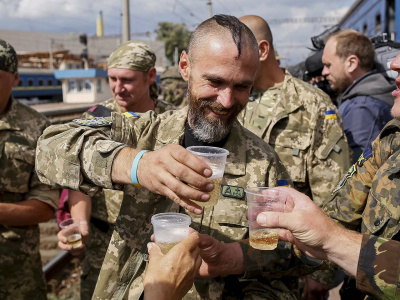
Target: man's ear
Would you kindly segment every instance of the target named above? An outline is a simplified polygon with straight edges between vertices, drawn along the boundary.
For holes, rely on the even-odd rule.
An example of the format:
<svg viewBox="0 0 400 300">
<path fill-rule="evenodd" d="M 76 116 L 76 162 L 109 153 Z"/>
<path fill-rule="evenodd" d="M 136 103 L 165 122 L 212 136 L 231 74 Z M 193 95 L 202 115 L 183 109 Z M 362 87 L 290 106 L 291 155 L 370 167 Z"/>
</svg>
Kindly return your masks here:
<svg viewBox="0 0 400 300">
<path fill-rule="evenodd" d="M 351 55 L 347 57 L 346 62 L 346 66 L 348 73 L 352 73 L 357 70 L 357 69 L 359 66 L 359 58 L 355 55 Z"/>
<path fill-rule="evenodd" d="M 190 76 L 190 63 L 188 55 L 186 52 L 187 51 L 182 51 L 180 58 L 179 64 L 179 68 L 182 78 L 187 82 Z"/>
<path fill-rule="evenodd" d="M 148 74 L 148 80 L 150 84 L 154 83 L 156 80 L 156 78 L 157 72 L 155 67 L 153 67 L 149 69 Z"/>
<path fill-rule="evenodd" d="M 265 40 L 261 40 L 258 44 L 259 50 L 259 59 L 260 61 L 264 61 L 268 59 L 267 58 L 270 52 L 271 47 L 270 46 L 269 42 Z"/>
<path fill-rule="evenodd" d="M 20 80 L 20 78 L 18 73 L 16 73 L 13 81 L 13 86 L 17 86 Z"/>
</svg>

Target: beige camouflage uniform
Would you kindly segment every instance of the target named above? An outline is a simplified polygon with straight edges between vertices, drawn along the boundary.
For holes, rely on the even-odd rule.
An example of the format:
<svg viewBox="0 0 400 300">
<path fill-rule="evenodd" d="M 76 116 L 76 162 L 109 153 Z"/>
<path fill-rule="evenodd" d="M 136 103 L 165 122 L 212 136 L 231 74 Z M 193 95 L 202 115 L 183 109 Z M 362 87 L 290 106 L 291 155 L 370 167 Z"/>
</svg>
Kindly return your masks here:
<svg viewBox="0 0 400 300">
<path fill-rule="evenodd" d="M 347 228 L 366 234 L 374 235 L 385 238 L 399 240 L 400 221 L 400 180 L 398 175 L 400 170 L 400 121 L 395 119 L 387 124 L 380 134 L 374 141 L 371 146 L 366 149 L 355 164 L 348 171 L 335 190 L 331 201 L 324 206 L 325 212 L 332 218 L 338 221 Z M 386 289 L 392 290 L 391 294 L 400 297 L 399 292 L 390 279 L 386 282 L 386 276 L 393 277 L 380 265 L 381 272 L 374 275 L 372 285 L 377 284 L 381 293 L 386 293 Z M 392 263 L 399 263 L 399 261 L 392 261 Z M 371 280 L 371 274 L 367 274 Z M 370 266 L 372 272 L 373 266 Z"/>
<path fill-rule="evenodd" d="M 331 192 L 350 166 L 350 157 L 349 148 L 340 118 L 336 109 L 329 97 L 320 90 L 294 77 L 286 70 L 284 82 L 280 86 L 271 88 L 259 94 L 252 93 L 250 100 L 240 118 L 243 125 L 263 139 L 273 147 L 286 167 L 294 183 L 294 187 L 301 192 L 309 196 L 320 207 L 330 199 Z M 317 281 L 329 285 L 333 283 L 334 276 L 333 272 L 325 271 L 318 271 L 311 277 Z"/>
<path fill-rule="evenodd" d="M 188 84 L 182 77 L 179 71 L 178 67 L 170 66 L 161 74 L 160 81 L 161 88 L 162 92 L 163 100 L 172 104 L 178 107 L 178 108 L 182 108 L 187 105 L 187 92 Z"/>
<path fill-rule="evenodd" d="M 35 172 L 35 150 L 38 137 L 49 124 L 48 120 L 37 112 L 11 98 L 11 106 L 8 112 L 0 117 L 0 203 L 15 203 L 26 200 L 33 199 L 46 203 L 56 210 L 59 196 L 58 190 L 43 184 L 39 180 Z M 39 240 L 40 234 L 38 225 L 24 226 L 6 226 L 0 224 L 0 299 L 46 299 L 46 284 L 44 278 L 39 250 Z"/>
<path fill-rule="evenodd" d="M 92 297 L 98 277 L 111 237 L 123 198 L 123 192 L 110 189 L 103 189 L 92 197 L 92 205 L 89 240 L 86 245 L 85 258 L 83 263 L 81 281 L 81 300 L 92 299 Z M 119 68 L 145 72 L 155 65 L 156 57 L 151 49 L 146 45 L 140 42 L 127 42 L 116 49 L 110 55 L 108 68 Z M 167 110 L 176 109 L 171 104 L 156 99 L 158 94 L 158 89 L 152 85 L 150 92 L 151 98 L 155 100 L 155 113 L 161 113 Z M 121 113 L 121 108 L 113 98 L 99 104 L 83 114 L 82 118 L 90 119 L 94 117 L 90 111 L 93 111 L 100 106 L 108 108 L 109 110 Z M 106 111 L 110 114 L 112 112 Z"/>
<path fill-rule="evenodd" d="M 46 118 L 34 110 L 18 102 L 11 95 L 8 101 L 9 107 L 7 112 L 0 116 L 0 203 L 16 203 L 32 199 L 48 204 L 56 210 L 59 194 L 57 190 L 41 183 L 35 172 L 35 150 L 38 137 L 49 124 Z M 39 240 L 40 234 L 38 225 L 24 226 L 10 226 L 0 224 L 0 299 L 46 299 L 46 284 L 44 278 L 39 250 Z M 0 71 L 17 74 L 18 61 L 16 52 L 10 44 L 0 39 Z"/>
<path fill-rule="evenodd" d="M 113 113 L 111 132 L 107 127 L 90 128 L 71 123 L 66 125 L 53 126 L 40 138 L 38 149 L 38 161 L 43 162 L 37 167 L 42 181 L 52 184 L 66 186 L 91 194 L 95 193 L 100 187 L 114 188 L 110 176 L 112 161 L 117 152 L 126 145 L 138 148 L 155 150 L 172 143 L 182 143 L 187 112 L 187 108 L 174 112 L 167 112 L 157 116 L 152 112 L 129 118 Z M 147 252 L 146 244 L 153 230 L 149 220 L 154 213 L 179 210 L 170 199 L 154 194 L 143 188 L 127 185 L 123 187 L 124 198 L 109 247 L 104 261 L 94 295 L 94 299 L 139 299 L 143 289 L 142 283 L 145 267 L 144 257 Z M 246 242 L 241 244 L 245 260 L 246 272 L 241 281 L 237 276 L 209 279 L 198 279 L 195 283 L 196 291 L 192 289 L 184 299 L 246 299 L 296 299 L 286 286 L 286 281 L 292 282 L 293 278 L 281 280 L 281 276 L 292 275 L 304 267 L 303 261 L 292 255 L 292 246 L 287 243 L 280 243 L 276 251 L 260 251 L 252 249 Z M 233 127 L 224 148 L 230 151 L 224 175 L 224 183 L 234 187 L 263 186 L 276 186 L 279 180 L 288 180 L 288 174 L 272 148 L 236 122 Z M 202 221 L 200 216 L 192 215 L 194 228 L 225 242 L 239 241 L 248 237 L 248 228 L 246 216 L 247 206 L 245 200 L 228 197 L 223 197 L 215 207 L 206 209 Z M 46 161 L 58 166 L 57 170 L 50 168 Z"/>
</svg>

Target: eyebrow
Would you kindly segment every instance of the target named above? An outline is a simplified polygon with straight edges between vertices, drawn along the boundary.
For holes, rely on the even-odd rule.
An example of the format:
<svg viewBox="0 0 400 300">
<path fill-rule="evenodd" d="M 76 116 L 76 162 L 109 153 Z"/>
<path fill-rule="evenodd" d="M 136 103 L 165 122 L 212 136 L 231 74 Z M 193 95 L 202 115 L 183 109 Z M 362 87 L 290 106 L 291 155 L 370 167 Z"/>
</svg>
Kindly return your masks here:
<svg viewBox="0 0 400 300">
<path fill-rule="evenodd" d="M 206 80 L 211 81 L 217 81 L 222 83 L 226 83 L 227 81 L 223 78 L 220 76 L 213 74 L 203 74 L 201 77 Z M 247 85 L 252 86 L 254 82 L 255 81 L 250 80 L 246 80 L 244 81 L 238 82 L 233 85 Z"/>
</svg>

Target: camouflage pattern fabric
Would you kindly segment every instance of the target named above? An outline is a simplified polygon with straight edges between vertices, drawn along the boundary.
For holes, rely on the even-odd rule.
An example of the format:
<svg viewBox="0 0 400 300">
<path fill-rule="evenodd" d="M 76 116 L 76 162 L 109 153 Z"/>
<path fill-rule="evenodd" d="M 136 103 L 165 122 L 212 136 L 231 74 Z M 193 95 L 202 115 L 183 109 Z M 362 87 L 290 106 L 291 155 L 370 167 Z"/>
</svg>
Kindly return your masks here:
<svg viewBox="0 0 400 300">
<path fill-rule="evenodd" d="M 49 183 L 79 190 L 92 194 L 102 188 L 118 188 L 110 179 L 112 161 L 118 151 L 126 145 L 142 149 L 159 149 L 169 143 L 182 144 L 187 113 L 187 108 L 158 115 L 151 111 L 136 117 L 127 118 L 117 113 L 113 113 L 111 118 L 112 124 L 111 128 L 89 128 L 72 123 L 50 127 L 38 141 L 38 173 L 43 181 Z M 124 197 L 107 253 L 104 260 L 94 295 L 94 299 L 139 299 L 143 289 L 143 279 L 145 267 L 144 257 L 147 253 L 146 245 L 152 232 L 150 217 L 155 213 L 180 210 L 172 201 L 162 196 L 151 193 L 144 188 L 127 185 L 123 187 Z M 190 299 L 216 299 L 237 297 L 234 293 L 239 290 L 244 299 L 264 299 L 296 299 L 280 278 L 284 276 L 295 276 L 301 273 L 314 271 L 316 266 L 304 266 L 304 261 L 293 254 L 293 247 L 286 243 L 276 251 L 260 251 L 252 249 L 245 243 L 241 243 L 245 260 L 246 275 L 241 280 L 236 276 L 221 278 L 196 280 L 195 286 L 185 298 Z M 271 147 L 236 122 L 224 147 L 230 151 L 224 175 L 224 184 L 243 187 L 254 186 L 276 186 L 278 180 L 290 180 L 284 167 Z M 247 206 L 245 200 L 226 197 L 222 197 L 217 205 L 212 209 L 206 209 L 202 221 L 199 216 L 193 216 L 193 227 L 218 239 L 226 242 L 239 241 L 248 238 L 248 228 L 246 216 Z M 57 164 L 57 171 L 53 166 Z"/>
<path fill-rule="evenodd" d="M 57 190 L 41 183 L 35 173 L 35 149 L 38 137 L 49 123 L 45 118 L 37 112 L 11 98 L 11 105 L 9 111 L 0 117 L 0 203 L 17 203 L 25 200 L 34 199 L 48 204 L 56 210 L 59 194 Z M 0 299 L 46 299 L 46 286 L 44 278 L 39 250 L 39 225 L 25 226 L 7 226 L 0 224 Z"/>
<path fill-rule="evenodd" d="M 171 66 L 166 69 L 161 75 L 160 79 L 160 83 L 162 92 L 163 100 L 170 103 L 179 108 L 182 108 L 187 105 L 187 91 L 188 85 L 186 81 L 184 81 L 179 71 L 178 67 Z"/>
<path fill-rule="evenodd" d="M 92 297 L 98 277 L 108 246 L 121 205 L 122 201 L 124 195 L 122 191 L 107 189 L 103 189 L 92 197 L 92 204 L 91 217 L 101 221 L 104 228 L 101 231 L 92 221 L 90 224 L 90 231 L 89 240 L 86 246 L 85 257 L 83 263 L 81 281 L 81 300 L 92 299 Z M 155 100 L 155 113 L 161 113 L 165 111 L 175 109 L 170 104 L 159 100 Z M 120 113 L 121 109 L 114 99 L 112 98 L 98 104 Z M 80 117 L 89 119 L 93 118 L 87 111 Z"/>
<path fill-rule="evenodd" d="M 373 236 L 364 235 L 363 237 L 357 271 L 357 288 L 362 291 L 370 295 L 375 299 L 398 299 L 400 296 L 400 270 L 398 266 L 400 261 L 400 243 L 395 241 Z"/>
<path fill-rule="evenodd" d="M 18 58 L 16 52 L 12 46 L 7 42 L 1 39 L 0 40 L 0 70 L 3 71 L 8 72 L 12 74 L 16 74 L 18 71 Z"/>
<path fill-rule="evenodd" d="M 269 89 L 257 95 L 253 95 L 239 119 L 244 126 L 262 138 L 274 148 L 287 169 L 294 183 L 294 187 L 301 192 L 307 194 L 320 207 L 330 199 L 330 195 L 336 184 L 343 176 L 350 165 L 351 157 L 349 148 L 342 124 L 336 108 L 328 96 L 320 90 L 294 77 L 287 70 L 283 84 Z M 334 271 L 318 271 L 310 276 L 314 280 L 329 285 L 334 282 Z M 332 115 L 326 115 L 327 110 Z"/>
<path fill-rule="evenodd" d="M 393 238 L 398 239 L 398 235 L 400 227 L 399 193 L 400 181 L 398 174 L 400 167 L 400 121 L 395 119 L 388 123 L 369 148 L 367 148 L 356 163 L 350 168 L 338 185 L 333 194 L 331 201 L 324 206 L 325 212 L 332 218 L 336 220 L 347 228 L 366 234 L 374 235 L 389 239 Z M 386 273 L 382 273 L 380 277 L 383 281 Z"/>
</svg>

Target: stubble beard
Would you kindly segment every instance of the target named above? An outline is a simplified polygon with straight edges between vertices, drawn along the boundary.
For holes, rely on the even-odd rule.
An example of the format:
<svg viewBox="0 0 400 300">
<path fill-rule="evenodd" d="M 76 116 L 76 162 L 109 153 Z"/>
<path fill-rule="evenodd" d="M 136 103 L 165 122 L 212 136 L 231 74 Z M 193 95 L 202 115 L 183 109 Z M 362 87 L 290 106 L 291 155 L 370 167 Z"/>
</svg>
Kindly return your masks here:
<svg viewBox="0 0 400 300">
<path fill-rule="evenodd" d="M 203 142 L 210 143 L 218 142 L 228 136 L 235 121 L 237 116 L 244 107 L 239 104 L 235 104 L 231 108 L 227 109 L 213 99 L 207 99 L 203 98 L 197 99 L 191 91 L 191 86 L 189 85 L 187 93 L 189 101 L 189 107 L 188 116 L 189 124 L 192 130 L 193 135 L 199 140 Z M 208 108 L 217 113 L 222 112 L 232 113 L 231 114 L 228 119 L 224 120 L 215 118 L 207 118 L 205 115 L 205 108 Z"/>
</svg>

